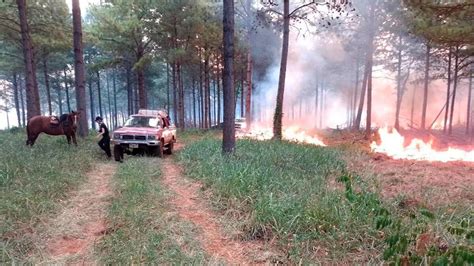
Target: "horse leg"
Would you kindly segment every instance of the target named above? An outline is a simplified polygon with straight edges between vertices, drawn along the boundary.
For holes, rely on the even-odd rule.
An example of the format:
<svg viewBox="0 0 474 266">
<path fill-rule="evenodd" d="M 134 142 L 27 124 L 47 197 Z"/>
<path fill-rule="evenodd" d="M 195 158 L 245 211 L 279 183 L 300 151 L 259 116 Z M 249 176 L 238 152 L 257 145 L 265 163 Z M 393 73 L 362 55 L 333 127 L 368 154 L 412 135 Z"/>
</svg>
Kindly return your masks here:
<svg viewBox="0 0 474 266">
<path fill-rule="evenodd" d="M 76 136 L 74 132 L 72 134 L 72 138 L 75 145 L 76 147 L 77 145 Z"/>
<path fill-rule="evenodd" d="M 29 128 L 27 125 L 26 129 L 27 137 L 26 144 L 27 146 L 31 144 L 32 145 L 30 140 L 31 138 L 31 133 L 29 132 Z"/>
<path fill-rule="evenodd" d="M 39 134 L 33 134 L 32 136 L 28 136 L 27 145 L 33 146 Z"/>
<path fill-rule="evenodd" d="M 71 136 L 70 135 L 66 135 L 67 141 L 70 146 L 71 143 Z"/>
</svg>

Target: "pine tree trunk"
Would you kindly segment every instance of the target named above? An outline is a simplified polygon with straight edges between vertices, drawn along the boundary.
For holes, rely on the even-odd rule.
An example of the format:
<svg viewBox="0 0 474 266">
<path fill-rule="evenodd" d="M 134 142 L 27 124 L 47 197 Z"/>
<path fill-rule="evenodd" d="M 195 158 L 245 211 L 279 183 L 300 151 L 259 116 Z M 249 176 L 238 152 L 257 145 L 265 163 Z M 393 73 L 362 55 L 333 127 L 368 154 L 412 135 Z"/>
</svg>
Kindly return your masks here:
<svg viewBox="0 0 474 266">
<path fill-rule="evenodd" d="M 52 114 L 52 109 L 51 96 L 49 79 L 48 72 L 47 64 L 47 60 L 45 57 L 43 60 L 43 69 L 45 82 L 45 86 L 47 94 L 48 110 L 50 117 Z"/>
<path fill-rule="evenodd" d="M 26 0 L 16 0 L 17 5 L 19 14 L 19 18 L 21 31 L 21 39 L 23 51 L 25 71 L 26 87 L 26 98 L 27 116 L 28 120 L 34 116 L 41 115 L 40 101 L 38 88 L 36 78 L 34 52 L 34 48 L 31 41 L 29 25 L 28 25 Z"/>
<path fill-rule="evenodd" d="M 89 78 L 89 87 L 90 105 L 90 109 L 91 125 L 94 130 L 95 128 L 95 115 L 94 98 L 92 86 L 92 80 L 93 79 Z"/>
<path fill-rule="evenodd" d="M 217 99 L 216 101 L 217 95 L 217 84 L 216 80 L 213 80 L 213 103 L 212 101 L 213 109 L 213 115 L 214 123 L 217 124 L 218 124 L 217 119 Z"/>
<path fill-rule="evenodd" d="M 6 112 L 5 113 L 5 114 L 7 122 L 7 129 L 10 129 L 10 117 L 8 117 L 8 111 L 10 110 L 6 109 L 1 110 Z"/>
<path fill-rule="evenodd" d="M 303 105 L 302 98 L 300 98 L 299 101 L 299 119 L 303 118 L 302 117 Z"/>
<path fill-rule="evenodd" d="M 116 76 L 115 69 L 113 69 L 113 88 L 114 106 L 114 123 L 115 127 L 118 127 L 117 108 L 117 99 L 116 82 Z"/>
<path fill-rule="evenodd" d="M 66 69 L 64 69 L 64 82 L 65 86 L 66 98 L 68 111 L 70 114 L 71 110 L 70 99 L 69 91 L 69 87 L 68 82 Z"/>
<path fill-rule="evenodd" d="M 373 2 L 370 8 L 370 15 L 369 20 L 370 26 L 370 30 L 368 42 L 368 47 L 366 57 L 365 69 L 363 83 L 361 90 L 361 98 L 360 98 L 358 110 L 355 122 L 354 123 L 354 129 L 359 130 L 365 98 L 366 91 L 368 100 L 367 105 L 366 131 L 366 137 L 370 134 L 371 120 L 371 102 L 372 94 L 371 90 L 372 80 L 372 70 L 374 47 L 375 27 L 374 23 L 375 17 L 375 9 Z M 370 88 L 368 87 L 370 83 Z M 370 103 L 368 102 L 370 98 Z"/>
<path fill-rule="evenodd" d="M 199 67 L 199 89 L 200 107 L 200 127 L 203 128 L 205 127 L 204 119 L 205 115 L 204 108 L 204 96 L 203 81 L 204 83 L 203 74 L 203 64 L 200 59 Z M 200 55 L 199 58 L 202 59 Z"/>
<path fill-rule="evenodd" d="M 373 64 L 374 44 L 375 30 L 376 32 L 375 25 L 375 7 L 373 2 L 371 9 L 370 18 L 371 28 L 369 38 L 369 53 L 368 62 L 369 68 L 367 84 L 367 102 L 366 125 L 366 138 L 370 140 L 371 131 L 372 97 L 372 78 Z"/>
<path fill-rule="evenodd" d="M 212 118 L 211 113 L 212 115 L 211 102 L 211 79 L 210 75 L 211 71 L 210 66 L 210 61 L 208 57 L 207 66 L 206 82 L 207 94 L 207 103 L 208 109 L 207 113 L 208 119 L 208 124 L 207 128 L 210 128 L 212 124 Z"/>
<path fill-rule="evenodd" d="M 411 106 L 410 123 L 410 127 L 413 128 L 414 126 L 414 116 L 415 100 L 416 92 L 416 88 L 413 88 L 413 90 Z"/>
<path fill-rule="evenodd" d="M 221 121 L 221 100 L 221 76 L 220 71 L 217 71 L 216 73 L 217 91 L 217 121 L 216 119 L 217 125 L 220 125 Z"/>
<path fill-rule="evenodd" d="M 245 118 L 247 126 L 247 129 L 250 129 L 252 121 L 252 112 L 251 108 L 252 104 L 252 58 L 250 49 L 251 49 L 249 45 L 249 51 L 247 55 L 247 73 L 246 77 L 247 83 L 247 87 L 245 103 Z"/>
<path fill-rule="evenodd" d="M 244 81 L 245 77 L 244 73 L 244 69 L 242 67 L 241 74 L 241 81 L 240 88 L 241 86 L 240 109 L 240 117 L 243 118 L 244 116 L 244 96 L 245 92 L 244 87 Z"/>
<path fill-rule="evenodd" d="M 58 98 L 58 102 L 59 112 L 60 115 L 63 114 L 62 99 L 61 88 L 60 84 L 56 84 L 56 90 Z"/>
<path fill-rule="evenodd" d="M 179 62 L 177 65 L 177 70 L 176 77 L 178 81 L 178 117 L 179 121 L 178 126 L 181 130 L 185 128 L 185 119 L 184 100 L 184 89 L 182 79 L 181 70 L 181 66 Z"/>
<path fill-rule="evenodd" d="M 83 137 L 87 136 L 88 133 L 86 109 L 85 77 L 84 70 L 83 52 L 82 39 L 82 30 L 81 13 L 79 4 L 79 0 L 72 0 L 73 25 L 74 37 L 74 50 L 75 60 L 74 64 L 75 68 L 75 83 L 76 97 L 77 111 L 80 112 L 79 121 L 79 126 L 78 131 L 80 136 Z"/>
<path fill-rule="evenodd" d="M 108 107 L 108 116 L 109 118 L 108 123 L 111 123 L 112 128 L 113 126 L 112 112 L 111 105 L 110 89 L 110 85 L 109 81 L 110 81 L 109 73 L 110 72 L 106 71 L 106 89 L 107 93 Z"/>
<path fill-rule="evenodd" d="M 354 89 L 353 99 L 351 121 L 350 120 L 351 125 L 350 125 L 352 129 L 354 126 L 356 114 L 357 98 L 359 92 L 358 91 L 360 79 L 360 63 L 359 58 L 357 58 L 356 67 L 356 76 L 355 80 Z"/>
<path fill-rule="evenodd" d="M 178 128 L 179 127 L 180 127 L 178 118 L 177 105 L 177 90 L 178 84 L 177 86 L 176 67 L 177 67 L 176 63 L 173 63 L 172 68 L 172 74 L 173 92 L 173 117 Z"/>
<path fill-rule="evenodd" d="M 166 64 L 166 69 L 167 87 L 167 100 L 166 109 L 169 116 L 170 113 L 170 76 L 169 71 L 170 73 L 170 67 L 168 61 Z"/>
<path fill-rule="evenodd" d="M 425 65 L 424 86 L 424 92 L 423 99 L 422 112 L 421 125 L 421 129 L 425 129 L 426 125 L 426 115 L 428 99 L 428 94 L 429 76 L 430 60 L 430 56 L 431 46 L 427 43 L 425 58 Z"/>
<path fill-rule="evenodd" d="M 317 120 L 318 116 L 319 97 L 319 83 L 317 79 L 316 81 L 315 98 L 315 106 L 314 110 L 315 123 L 315 127 L 318 128 L 318 124 Z"/>
<path fill-rule="evenodd" d="M 453 48 L 449 47 L 448 62 L 448 68 L 447 87 L 447 93 L 445 107 L 446 107 L 445 112 L 445 116 L 443 129 L 443 133 L 446 134 L 448 124 L 448 120 L 450 105 L 450 98 L 451 90 L 450 92 L 451 86 L 451 76 L 452 56 L 452 49 Z"/>
<path fill-rule="evenodd" d="M 320 102 L 319 107 L 320 105 L 319 116 L 319 128 L 322 128 L 323 126 L 323 122 L 324 100 L 324 90 L 323 81 L 321 81 L 320 86 L 321 90 L 320 91 Z"/>
<path fill-rule="evenodd" d="M 353 95 L 353 90 L 349 89 L 348 92 L 346 111 L 346 123 L 348 128 L 350 128 L 351 120 L 352 103 Z"/>
<path fill-rule="evenodd" d="M 370 68 L 368 81 L 367 88 L 367 107 L 366 126 L 366 138 L 369 139 L 371 134 L 371 120 L 372 100 L 372 67 L 373 63 L 371 60 L 370 64 Z"/>
<path fill-rule="evenodd" d="M 131 82 L 131 67 L 128 65 L 127 64 L 126 71 L 126 75 L 127 93 L 127 98 L 128 102 L 127 107 L 127 112 L 128 116 L 132 115 L 133 113 L 133 90 Z"/>
<path fill-rule="evenodd" d="M 399 45 L 398 51 L 397 70 L 397 94 L 396 105 L 395 124 L 395 129 L 399 130 L 400 127 L 399 118 L 402 99 L 401 76 L 402 55 L 402 34 L 400 33 L 398 37 L 399 37 L 399 41 L 398 45 Z"/>
<path fill-rule="evenodd" d="M 97 85 L 98 101 L 99 116 L 103 118 L 102 98 L 101 87 L 101 80 L 99 71 L 96 72 L 97 81 Z"/>
<path fill-rule="evenodd" d="M 134 112 L 135 114 L 138 113 L 139 107 L 140 109 L 139 103 L 140 99 L 139 98 L 139 83 L 137 82 L 139 78 L 137 73 L 135 73 L 135 83 L 133 84 L 134 106 Z"/>
<path fill-rule="evenodd" d="M 192 85 L 192 99 L 193 113 L 192 111 L 193 119 L 193 127 L 195 128 L 197 127 L 196 118 L 197 120 L 196 113 L 196 89 L 194 77 L 193 76 Z"/>
<path fill-rule="evenodd" d="M 13 74 L 13 84 L 12 82 L 14 93 L 14 98 L 16 113 L 17 115 L 18 127 L 20 127 L 22 126 L 21 119 L 20 109 L 19 96 L 19 90 L 18 86 L 17 75 L 15 71 Z"/>
<path fill-rule="evenodd" d="M 22 119 L 22 125 L 25 126 L 26 126 L 26 114 L 25 105 L 25 101 L 23 93 L 24 90 L 22 80 L 21 74 L 19 74 L 18 77 L 19 92 L 21 109 Z"/>
<path fill-rule="evenodd" d="M 248 17 L 246 26 L 247 28 L 247 45 L 248 49 L 247 54 L 247 64 L 246 75 L 247 87 L 245 103 L 245 117 L 247 126 L 247 130 L 251 128 L 252 119 L 252 91 L 253 87 L 252 78 L 252 68 L 253 64 L 252 53 L 251 33 L 252 29 L 252 20 Z M 251 15 L 252 1 L 250 0 L 246 0 L 245 7 L 250 16 Z"/>
<path fill-rule="evenodd" d="M 9 110 L 7 109 L 3 110 L 5 111 L 7 124 L 7 129 L 10 129 L 9 113 Z"/>
<path fill-rule="evenodd" d="M 235 99 L 235 93 L 233 81 L 233 72 L 234 50 L 234 0 L 224 0 L 223 19 L 224 66 L 223 73 L 224 110 L 224 117 L 223 140 L 222 149 L 224 153 L 233 153 L 235 149 L 235 105 L 234 107 Z"/>
<path fill-rule="evenodd" d="M 367 56 L 365 65 L 364 74 L 361 90 L 361 96 L 360 96 L 358 109 L 355 121 L 354 122 L 354 127 L 355 131 L 360 129 L 360 124 L 365 100 L 365 96 L 366 92 L 370 69 L 370 63 L 369 59 L 370 55 L 370 51 L 367 51 Z"/>
<path fill-rule="evenodd" d="M 471 112 L 472 94 L 472 86 L 473 72 L 471 71 L 469 78 L 468 94 L 467 101 L 468 101 L 467 105 L 466 130 L 466 135 L 470 135 L 469 134 L 471 119 Z"/>
<path fill-rule="evenodd" d="M 207 55 L 206 56 L 204 64 L 204 128 L 208 129 L 210 124 L 210 95 L 209 72 L 209 59 Z"/>
<path fill-rule="evenodd" d="M 278 88 L 275 111 L 273 121 L 273 138 L 278 140 L 282 140 L 282 128 L 283 110 L 284 96 L 285 84 L 287 61 L 288 57 L 289 41 L 289 24 L 290 20 L 289 11 L 289 0 L 284 0 L 284 11 L 283 16 L 284 20 L 283 27 L 283 39 L 281 60 L 279 76 Z"/>
<path fill-rule="evenodd" d="M 448 134 L 451 135 L 452 133 L 452 127 L 454 112 L 454 108 L 456 95 L 457 89 L 458 80 L 459 64 L 458 65 L 459 57 L 459 46 L 457 46 L 455 52 L 454 69 L 453 92 L 451 106 L 449 122 L 449 130 Z"/>
<path fill-rule="evenodd" d="M 147 98 L 145 86 L 144 67 L 145 66 L 139 66 L 136 71 L 137 75 L 138 93 L 138 107 L 144 109 L 148 108 L 147 107 Z M 137 61 L 135 62 L 140 62 L 140 61 L 143 57 L 145 53 L 143 45 L 143 43 L 140 39 L 138 44 L 137 51 Z"/>
</svg>

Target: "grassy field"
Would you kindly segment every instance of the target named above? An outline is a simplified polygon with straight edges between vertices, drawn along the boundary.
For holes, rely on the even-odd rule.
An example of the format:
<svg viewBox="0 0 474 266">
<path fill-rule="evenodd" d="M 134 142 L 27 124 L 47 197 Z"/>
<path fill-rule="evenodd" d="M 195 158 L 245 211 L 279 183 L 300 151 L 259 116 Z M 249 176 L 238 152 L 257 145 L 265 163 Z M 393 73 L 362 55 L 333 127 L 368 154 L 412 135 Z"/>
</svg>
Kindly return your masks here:
<svg viewBox="0 0 474 266">
<path fill-rule="evenodd" d="M 96 252 L 102 263 L 107 265 L 124 264 L 199 264 L 205 261 L 205 256 L 195 239 L 193 239 L 192 228 L 189 224 L 184 223 L 169 213 L 168 199 L 169 195 L 160 185 L 160 160 L 156 158 L 142 157 L 131 157 L 121 164 L 114 178 L 115 190 L 113 199 L 107 217 L 112 229 L 95 247 Z M 181 247 L 187 247 L 183 251 Z"/>
<path fill-rule="evenodd" d="M 0 263 L 23 260 L 29 253 L 34 252 L 35 246 L 30 236 L 34 233 L 39 222 L 52 213 L 60 206 L 60 200 L 64 199 L 68 192 L 84 180 L 84 175 L 90 167 L 93 161 L 103 158 L 94 140 L 89 139 L 85 141 L 79 140 L 79 147 L 69 146 L 66 141 L 65 137 L 57 137 L 41 135 L 33 148 L 25 146 L 26 134 L 18 128 L 16 132 L 0 132 L 0 225 L 1 247 Z"/>
<path fill-rule="evenodd" d="M 348 171 L 344 158 L 348 156 L 361 156 L 359 151 L 346 148 L 330 148 L 284 142 L 240 140 L 237 144 L 237 152 L 230 156 L 221 156 L 221 143 L 215 131 L 202 132 L 182 132 L 179 141 L 187 145 L 178 155 L 186 174 L 203 182 L 210 202 L 224 214 L 225 225 L 241 230 L 243 240 L 256 239 L 275 242 L 277 251 L 282 253 L 281 260 L 285 263 L 378 263 L 382 262 L 449 265 L 474 264 L 474 207 L 461 204 L 457 207 L 450 205 L 435 208 L 413 205 L 401 198 L 387 200 L 381 198 L 375 172 L 353 173 Z M 25 134 L 21 132 L 0 132 L 0 219 L 1 251 L 0 264 L 15 262 L 20 263 L 37 249 L 32 235 L 38 235 L 42 224 L 58 210 L 68 193 L 84 181 L 85 175 L 95 161 L 107 160 L 93 139 L 81 140 L 78 147 L 69 146 L 63 137 L 41 136 L 33 148 L 25 146 Z M 107 213 L 108 233 L 95 244 L 95 254 L 102 264 L 198 264 L 209 263 L 210 259 L 201 249 L 193 226 L 177 217 L 168 203 L 172 195 L 161 186 L 160 159 L 143 157 L 129 157 L 118 169 L 114 177 L 114 195 Z"/>
<path fill-rule="evenodd" d="M 290 263 L 322 263 L 335 262 L 358 263 L 379 263 L 383 261 L 398 263 L 438 263 L 442 265 L 452 263 L 474 263 L 473 250 L 473 222 L 472 209 L 450 214 L 439 211 L 434 213 L 427 209 L 406 207 L 395 201 L 386 202 L 381 200 L 377 192 L 377 183 L 372 179 L 361 178 L 347 170 L 340 150 L 284 142 L 240 140 L 237 144 L 237 153 L 227 157 L 221 155 L 221 141 L 211 138 L 206 138 L 187 146 L 179 156 L 187 174 L 202 181 L 212 192 L 212 202 L 220 209 L 234 215 L 233 220 L 240 221 L 240 229 L 245 232 L 243 237 L 249 239 L 276 239 Z"/>
</svg>

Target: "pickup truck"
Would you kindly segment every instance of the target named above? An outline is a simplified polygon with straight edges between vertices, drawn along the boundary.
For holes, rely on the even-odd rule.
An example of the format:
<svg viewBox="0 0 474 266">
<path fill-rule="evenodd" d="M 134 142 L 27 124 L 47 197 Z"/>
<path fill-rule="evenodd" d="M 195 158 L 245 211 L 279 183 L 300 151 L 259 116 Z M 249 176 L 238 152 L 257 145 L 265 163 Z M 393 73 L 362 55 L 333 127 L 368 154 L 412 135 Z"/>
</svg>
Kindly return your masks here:
<svg viewBox="0 0 474 266">
<path fill-rule="evenodd" d="M 172 154 L 174 145 L 176 141 L 176 127 L 172 124 L 166 111 L 160 110 L 154 110 L 140 109 L 138 114 L 131 115 L 129 119 L 125 122 L 124 126 L 117 129 L 112 133 L 112 138 L 114 158 L 117 161 L 122 161 L 124 153 L 134 155 L 139 154 L 158 155 L 158 157 L 163 157 L 164 153 L 168 154 Z"/>
</svg>

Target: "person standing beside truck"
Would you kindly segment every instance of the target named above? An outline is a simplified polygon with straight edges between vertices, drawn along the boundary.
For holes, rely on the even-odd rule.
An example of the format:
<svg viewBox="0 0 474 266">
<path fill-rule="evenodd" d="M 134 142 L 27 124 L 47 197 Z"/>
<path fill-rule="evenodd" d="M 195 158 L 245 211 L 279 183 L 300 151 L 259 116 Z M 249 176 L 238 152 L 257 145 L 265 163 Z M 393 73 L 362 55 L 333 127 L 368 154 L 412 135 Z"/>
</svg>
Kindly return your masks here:
<svg viewBox="0 0 474 266">
<path fill-rule="evenodd" d="M 95 122 L 97 122 L 99 126 L 99 133 L 97 136 L 98 139 L 101 135 L 102 136 L 101 140 L 98 143 L 101 149 L 105 151 L 109 159 L 110 157 L 111 159 L 110 139 L 109 131 L 107 127 L 103 121 L 102 117 L 98 116 L 95 118 Z"/>
</svg>

